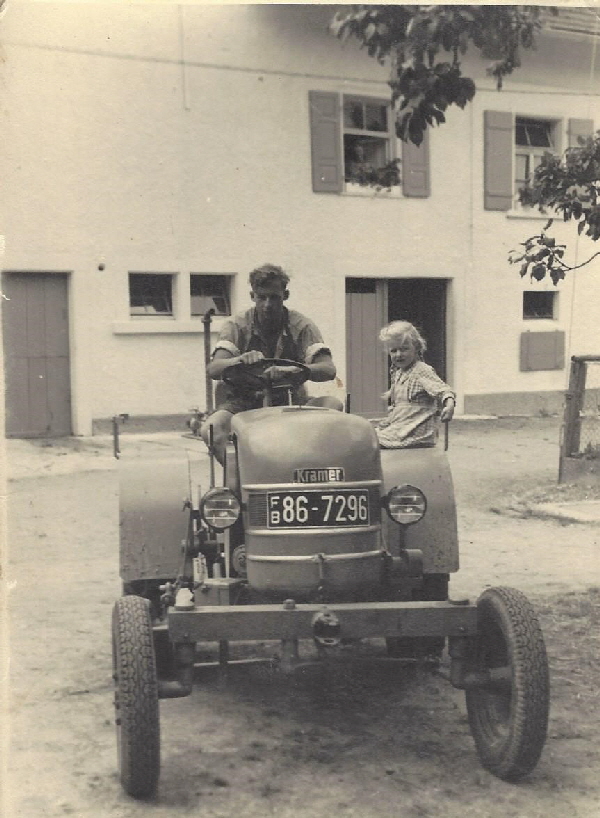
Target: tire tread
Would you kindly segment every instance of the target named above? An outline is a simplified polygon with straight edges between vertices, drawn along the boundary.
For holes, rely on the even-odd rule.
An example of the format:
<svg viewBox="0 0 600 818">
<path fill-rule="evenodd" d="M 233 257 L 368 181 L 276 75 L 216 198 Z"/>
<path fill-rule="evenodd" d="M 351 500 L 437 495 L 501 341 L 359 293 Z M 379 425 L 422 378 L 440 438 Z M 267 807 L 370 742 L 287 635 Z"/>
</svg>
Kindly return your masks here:
<svg viewBox="0 0 600 818">
<path fill-rule="evenodd" d="M 136 596 L 124 596 L 115 603 L 113 614 L 113 633 L 117 692 L 120 741 L 120 778 L 126 793 L 136 797 L 144 797 L 155 793 L 160 770 L 160 736 L 157 675 L 148 600 Z"/>
<path fill-rule="evenodd" d="M 485 713 L 481 706 L 481 693 L 476 690 L 466 692 L 467 706 L 470 725 L 482 765 L 500 778 L 510 781 L 517 781 L 531 772 L 539 761 L 546 739 L 548 719 L 550 688 L 547 655 L 542 633 L 537 616 L 529 600 L 518 590 L 506 587 L 487 588 L 478 600 L 478 608 L 484 621 L 491 617 L 501 629 L 506 639 L 513 672 L 513 689 L 509 734 L 505 742 L 497 742 L 491 746 L 481 721 L 485 719 Z"/>
</svg>

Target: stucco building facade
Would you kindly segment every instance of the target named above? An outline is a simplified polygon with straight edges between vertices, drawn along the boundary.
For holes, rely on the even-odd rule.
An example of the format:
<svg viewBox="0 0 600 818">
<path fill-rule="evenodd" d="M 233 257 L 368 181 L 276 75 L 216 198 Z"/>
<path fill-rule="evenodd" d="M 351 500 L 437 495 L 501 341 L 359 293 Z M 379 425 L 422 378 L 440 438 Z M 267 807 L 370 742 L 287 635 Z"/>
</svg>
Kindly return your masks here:
<svg viewBox="0 0 600 818">
<path fill-rule="evenodd" d="M 325 30 L 334 7 L 272 4 L 239 6 L 20 2 L 10 6 L 1 21 L 3 101 L 3 314 L 8 434 L 89 433 L 115 414 L 162 417 L 185 414 L 191 406 L 205 406 L 203 313 L 210 304 L 217 312 L 211 326 L 213 337 L 228 314 L 249 306 L 247 274 L 266 260 L 281 265 L 291 274 L 290 305 L 314 318 L 329 343 L 353 410 L 375 415 L 384 409 L 378 397 L 385 387 L 385 362 L 377 344 L 377 329 L 388 319 L 406 317 L 420 324 L 429 340 L 432 361 L 457 391 L 459 413 L 523 413 L 559 410 L 566 385 L 569 355 L 600 352 L 600 265 L 597 261 L 571 274 L 559 286 L 522 280 L 507 260 L 508 252 L 542 227 L 547 219 L 518 209 L 514 195 L 519 177 L 546 145 L 557 153 L 600 125 L 600 63 L 593 15 L 543 32 L 538 46 L 498 93 L 482 62 L 464 64 L 478 84 L 474 102 L 463 111 L 453 110 L 419 150 L 396 141 L 388 114 L 388 71 L 351 43 L 342 44 Z M 365 153 L 399 159 L 403 185 L 380 193 L 352 182 L 352 162 Z M 597 248 L 568 225 L 556 224 L 554 235 L 568 244 L 568 261 L 579 264 Z"/>
</svg>

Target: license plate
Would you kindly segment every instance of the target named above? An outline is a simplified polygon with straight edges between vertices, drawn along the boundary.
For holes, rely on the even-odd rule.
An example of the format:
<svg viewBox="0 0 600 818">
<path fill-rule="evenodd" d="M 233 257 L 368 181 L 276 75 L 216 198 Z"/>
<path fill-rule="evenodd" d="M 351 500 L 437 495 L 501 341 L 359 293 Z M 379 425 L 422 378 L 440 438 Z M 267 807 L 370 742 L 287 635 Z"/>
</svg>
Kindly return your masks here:
<svg viewBox="0 0 600 818">
<path fill-rule="evenodd" d="M 369 490 L 310 491 L 296 491 L 274 492 L 268 493 L 267 510 L 267 528 L 330 527 L 369 526 Z"/>
</svg>

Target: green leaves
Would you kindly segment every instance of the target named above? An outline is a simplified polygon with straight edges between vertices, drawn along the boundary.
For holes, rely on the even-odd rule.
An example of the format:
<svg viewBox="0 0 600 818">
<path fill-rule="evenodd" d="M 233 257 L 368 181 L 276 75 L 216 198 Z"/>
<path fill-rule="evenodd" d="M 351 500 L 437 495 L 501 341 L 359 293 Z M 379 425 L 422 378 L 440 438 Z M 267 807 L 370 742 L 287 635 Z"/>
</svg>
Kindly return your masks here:
<svg viewBox="0 0 600 818">
<path fill-rule="evenodd" d="M 429 126 L 443 124 L 446 120 L 444 112 L 450 104 L 457 104 L 461 109 L 475 96 L 475 85 L 471 79 L 461 77 L 459 68 L 447 62 L 437 64 L 431 69 L 422 64 L 406 64 L 398 70 L 396 80 L 390 81 L 393 103 L 397 103 L 396 132 L 399 138 L 405 141 L 410 141 L 417 145 L 421 144 L 425 129 Z"/>
<path fill-rule="evenodd" d="M 397 135 L 404 141 L 421 144 L 425 128 L 445 123 L 445 109 L 454 104 L 462 109 L 474 98 L 476 88 L 472 79 L 462 76 L 459 55 L 466 54 L 470 45 L 493 61 L 488 70 L 495 78 L 500 89 L 504 77 L 520 65 L 520 48 L 532 48 L 541 25 L 542 14 L 555 8 L 542 6 L 380 5 L 356 5 L 337 12 L 329 26 L 333 34 L 343 40 L 354 37 L 367 52 L 382 64 L 390 57 L 392 101 L 397 110 Z"/>
<path fill-rule="evenodd" d="M 573 220 L 577 223 L 577 235 L 586 235 L 593 241 L 600 239 L 600 129 L 595 135 L 587 138 L 579 137 L 579 146 L 568 148 L 562 156 L 545 153 L 529 185 L 519 191 L 519 201 L 526 206 L 536 207 L 541 212 L 551 209 L 566 222 Z M 550 218 L 541 235 L 533 237 L 524 243 L 526 254 L 518 259 L 509 258 L 512 264 L 523 259 L 527 262 L 525 272 L 521 266 L 521 276 L 530 272 L 535 278 L 549 274 L 555 284 L 564 277 L 565 272 L 584 266 L 599 254 L 595 254 L 581 264 L 571 267 L 563 263 L 564 245 L 556 245 L 555 240 L 545 234 L 554 221 Z M 543 256 L 534 258 L 534 245 L 550 251 Z M 538 268 L 535 273 L 528 266 L 533 262 L 542 262 L 545 275 Z"/>
<path fill-rule="evenodd" d="M 555 285 L 565 277 L 565 272 L 570 269 L 563 261 L 566 245 L 558 245 L 554 237 L 548 236 L 544 231 L 540 234 L 529 238 L 520 245 L 524 248 L 524 252 L 512 251 L 509 260 L 511 264 L 521 264 L 519 271 L 521 278 L 529 274 L 532 279 L 541 282 L 548 274 Z M 550 219 L 545 229 L 552 224 Z"/>
<path fill-rule="evenodd" d="M 545 15 L 558 15 L 559 8 L 550 6 L 483 5 L 479 6 L 441 5 L 426 6 L 397 4 L 342 6 L 329 26 L 333 34 L 343 40 L 353 38 L 383 65 L 389 60 L 391 101 L 396 113 L 396 133 L 400 139 L 420 145 L 426 128 L 445 123 L 447 109 L 453 104 L 462 109 L 473 99 L 476 89 L 473 79 L 463 76 L 460 58 L 472 47 L 490 63 L 487 69 L 500 90 L 506 77 L 520 66 L 522 49 L 533 49 Z M 563 260 L 565 248 L 546 234 L 555 216 L 576 222 L 578 233 L 595 241 L 600 239 L 600 131 L 592 138 L 580 138 L 578 146 L 567 150 L 562 157 L 545 154 L 529 185 L 518 192 L 521 205 L 553 213 L 541 234 L 530 238 L 523 245 L 524 251 L 509 260 L 520 265 L 520 275 L 542 280 L 548 274 L 556 285 L 571 268 Z M 382 188 L 381 180 L 365 170 L 363 184 Z"/>
</svg>

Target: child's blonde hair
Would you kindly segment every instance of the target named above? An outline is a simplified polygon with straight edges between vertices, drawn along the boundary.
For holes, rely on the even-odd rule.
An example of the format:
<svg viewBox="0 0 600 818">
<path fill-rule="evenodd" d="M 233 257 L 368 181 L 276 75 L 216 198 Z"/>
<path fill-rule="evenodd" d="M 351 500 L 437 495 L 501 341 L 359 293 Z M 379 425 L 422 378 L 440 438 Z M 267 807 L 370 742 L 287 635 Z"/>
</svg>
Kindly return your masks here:
<svg viewBox="0 0 600 818">
<path fill-rule="evenodd" d="M 389 344 L 392 339 L 404 340 L 406 337 L 412 342 L 419 358 L 422 359 L 427 346 L 426 341 L 416 327 L 408 321 L 397 320 L 389 323 L 382 328 L 379 334 L 379 340 L 384 344 Z"/>
</svg>

